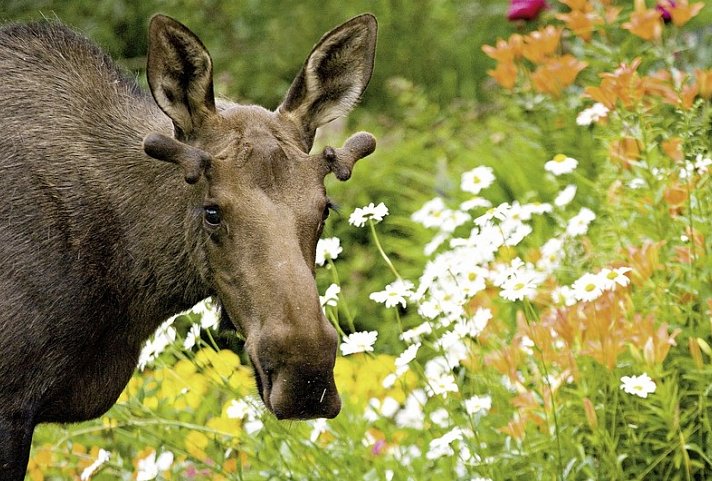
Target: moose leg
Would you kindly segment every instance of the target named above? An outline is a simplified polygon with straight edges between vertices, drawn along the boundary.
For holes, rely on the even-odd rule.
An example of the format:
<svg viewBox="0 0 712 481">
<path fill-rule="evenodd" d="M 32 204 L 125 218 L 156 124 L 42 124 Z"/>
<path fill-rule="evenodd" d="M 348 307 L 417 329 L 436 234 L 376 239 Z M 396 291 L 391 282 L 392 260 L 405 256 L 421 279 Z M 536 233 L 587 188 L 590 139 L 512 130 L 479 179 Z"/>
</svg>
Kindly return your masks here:
<svg viewBox="0 0 712 481">
<path fill-rule="evenodd" d="M 0 417 L 0 481 L 22 481 L 25 475 L 28 462 L 34 426 L 30 417 L 22 418 L 12 418 Z"/>
</svg>

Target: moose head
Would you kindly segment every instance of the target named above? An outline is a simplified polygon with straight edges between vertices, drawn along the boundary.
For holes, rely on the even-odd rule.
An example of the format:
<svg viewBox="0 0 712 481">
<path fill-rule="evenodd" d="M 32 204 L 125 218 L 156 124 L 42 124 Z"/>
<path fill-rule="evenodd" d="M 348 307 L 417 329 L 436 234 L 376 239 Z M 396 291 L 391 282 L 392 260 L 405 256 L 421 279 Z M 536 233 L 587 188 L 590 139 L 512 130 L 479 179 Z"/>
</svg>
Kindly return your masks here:
<svg viewBox="0 0 712 481">
<path fill-rule="evenodd" d="M 324 177 L 332 172 L 341 180 L 349 179 L 355 162 L 375 150 L 375 138 L 364 132 L 349 138 L 342 149 L 328 147 L 316 155 L 309 155 L 317 128 L 351 110 L 363 94 L 372 74 L 378 25 L 373 15 L 363 14 L 328 32 L 315 46 L 276 111 L 215 100 L 212 58 L 197 36 L 179 22 L 160 14 L 152 18 L 150 25 L 147 75 L 150 90 L 158 106 L 172 121 L 173 135 L 153 131 L 143 139 L 143 149 L 149 157 L 177 164 L 199 200 L 194 222 L 198 223 L 207 281 L 226 315 L 246 339 L 246 349 L 253 364 L 259 393 L 268 409 L 280 418 L 336 417 L 342 405 L 332 376 L 339 336 L 322 312 L 314 278 L 315 250 L 331 205 L 324 188 Z"/>
</svg>

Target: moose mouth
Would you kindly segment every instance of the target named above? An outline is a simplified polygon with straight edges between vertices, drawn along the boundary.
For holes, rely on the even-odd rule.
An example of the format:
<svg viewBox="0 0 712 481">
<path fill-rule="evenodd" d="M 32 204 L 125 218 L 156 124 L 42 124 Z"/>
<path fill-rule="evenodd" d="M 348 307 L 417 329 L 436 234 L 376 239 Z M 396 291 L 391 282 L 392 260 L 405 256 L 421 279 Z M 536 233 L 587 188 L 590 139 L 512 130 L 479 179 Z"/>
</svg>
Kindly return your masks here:
<svg viewBox="0 0 712 481">
<path fill-rule="evenodd" d="M 341 403 L 334 380 L 333 371 L 333 362 L 326 366 L 317 367 L 308 361 L 298 361 L 286 364 L 280 364 L 273 368 L 273 364 L 268 360 L 260 359 L 256 348 L 248 342 L 246 348 L 252 365 L 258 393 L 266 408 L 278 419 L 294 419 L 333 418 L 340 412 Z M 241 324 L 234 322 L 221 303 L 220 329 L 235 330 L 245 336 Z"/>
</svg>

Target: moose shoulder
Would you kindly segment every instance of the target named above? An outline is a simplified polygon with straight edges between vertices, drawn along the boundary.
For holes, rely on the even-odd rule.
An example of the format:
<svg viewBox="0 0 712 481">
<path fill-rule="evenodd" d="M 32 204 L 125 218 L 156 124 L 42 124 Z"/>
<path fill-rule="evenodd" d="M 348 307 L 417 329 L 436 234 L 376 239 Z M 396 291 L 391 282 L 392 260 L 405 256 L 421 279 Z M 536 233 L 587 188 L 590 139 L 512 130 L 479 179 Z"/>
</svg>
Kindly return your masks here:
<svg viewBox="0 0 712 481">
<path fill-rule="evenodd" d="M 62 25 L 51 23 L 7 26 L 0 31 L 0 166 L 6 185 L 0 192 L 4 207 L 0 224 L 0 481 L 23 479 L 34 427 L 41 422 L 75 422 L 99 416 L 113 404 L 134 370 L 142 344 L 164 319 L 211 295 L 220 303 L 223 314 L 243 333 L 262 401 L 279 418 L 333 417 L 341 410 L 333 375 L 338 336 L 321 311 L 314 278 L 315 247 L 329 210 L 323 178 L 332 171 L 341 181 L 350 177 L 354 162 L 375 150 L 375 139 L 367 133 L 356 134 L 342 148 L 309 155 L 317 127 L 353 109 L 368 84 L 373 68 L 377 26 L 374 17 L 365 13 L 326 33 L 313 49 L 276 111 L 214 99 L 212 58 L 200 40 L 181 23 L 159 14 L 150 21 L 147 72 L 151 95 L 145 94 L 95 45 Z"/>
</svg>

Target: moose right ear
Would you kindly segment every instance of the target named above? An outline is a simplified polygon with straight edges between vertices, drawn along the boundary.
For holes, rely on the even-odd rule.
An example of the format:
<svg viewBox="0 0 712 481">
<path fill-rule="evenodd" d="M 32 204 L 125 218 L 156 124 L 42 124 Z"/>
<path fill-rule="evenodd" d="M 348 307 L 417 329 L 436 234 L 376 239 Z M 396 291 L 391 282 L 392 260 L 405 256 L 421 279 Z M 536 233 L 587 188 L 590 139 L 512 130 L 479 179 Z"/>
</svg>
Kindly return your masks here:
<svg viewBox="0 0 712 481">
<path fill-rule="evenodd" d="M 163 15 L 156 15 L 150 20 L 147 76 L 150 90 L 157 104 L 173 122 L 177 140 L 187 140 L 199 128 L 205 119 L 216 113 L 212 74 L 212 60 L 207 50 L 198 37 L 178 21 Z"/>
<path fill-rule="evenodd" d="M 143 143 L 144 152 L 152 158 L 177 164 L 183 168 L 185 181 L 190 184 L 196 183 L 200 178 L 203 173 L 210 165 L 212 158 L 208 153 L 196 147 L 186 144 L 175 139 L 158 133 L 151 133 L 144 138 Z"/>
<path fill-rule="evenodd" d="M 363 14 L 348 21 L 324 35 L 313 49 L 300 72 L 294 80 L 278 111 L 294 120 L 301 127 L 310 149 L 316 128 L 338 117 L 346 114 L 357 104 L 370 80 L 374 63 L 377 32 L 377 21 L 372 14 Z"/>
</svg>

